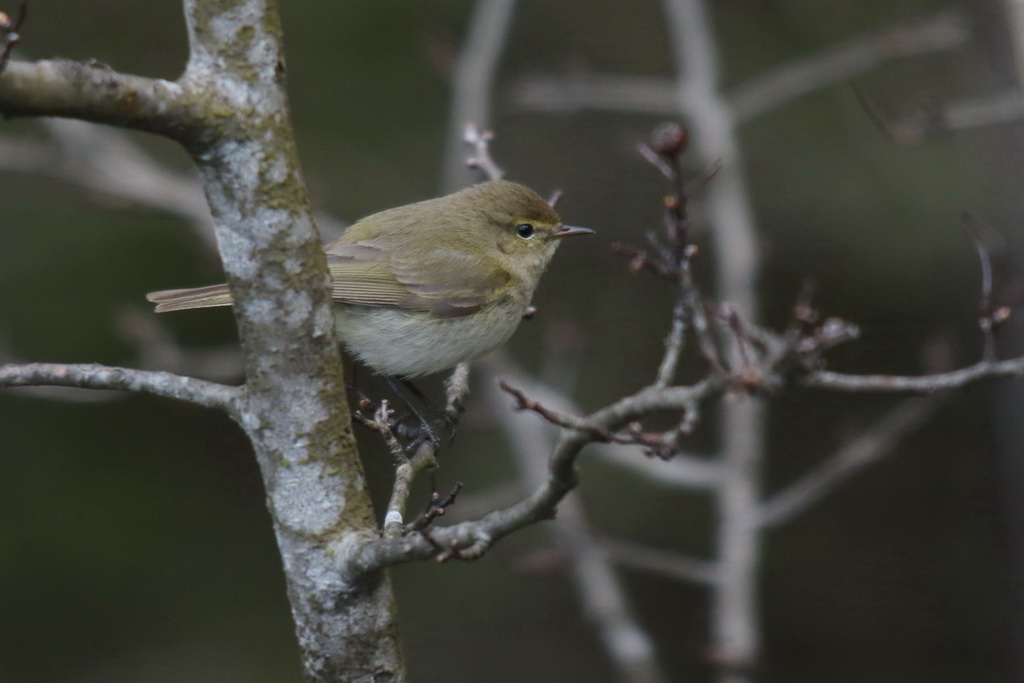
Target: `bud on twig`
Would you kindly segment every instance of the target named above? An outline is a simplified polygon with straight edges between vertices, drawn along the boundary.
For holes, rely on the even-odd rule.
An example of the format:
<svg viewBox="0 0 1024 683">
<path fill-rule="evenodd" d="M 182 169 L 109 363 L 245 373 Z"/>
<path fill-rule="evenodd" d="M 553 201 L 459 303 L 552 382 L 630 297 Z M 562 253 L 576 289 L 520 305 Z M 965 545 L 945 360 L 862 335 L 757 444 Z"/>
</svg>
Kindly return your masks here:
<svg viewBox="0 0 1024 683">
<path fill-rule="evenodd" d="M 688 146 L 690 139 L 689 132 L 676 122 L 667 122 L 657 126 L 652 132 L 650 147 L 659 154 L 669 157 L 677 156 L 684 152 Z"/>
</svg>

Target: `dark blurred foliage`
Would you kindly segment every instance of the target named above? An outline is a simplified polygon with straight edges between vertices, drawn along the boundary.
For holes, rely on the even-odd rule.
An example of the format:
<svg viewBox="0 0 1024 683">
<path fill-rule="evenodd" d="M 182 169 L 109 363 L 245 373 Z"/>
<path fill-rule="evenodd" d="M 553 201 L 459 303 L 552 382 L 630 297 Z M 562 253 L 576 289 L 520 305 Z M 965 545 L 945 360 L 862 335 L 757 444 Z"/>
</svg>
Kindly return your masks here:
<svg viewBox="0 0 1024 683">
<path fill-rule="evenodd" d="M 0 681 L 287 681 L 299 679 L 296 649 L 256 466 L 238 429 L 217 414 L 153 398 L 131 397 L 95 404 L 49 402 L 7 392 L 0 404 Z M 998 681 L 1007 652 L 1010 573 L 995 496 L 987 387 L 973 387 L 885 460 L 767 539 L 762 586 L 766 681 Z M 744 127 L 741 140 L 764 244 L 763 318 L 783 326 L 804 277 L 815 278 L 823 311 L 857 321 L 865 338 L 833 354 L 833 367 L 853 372 L 921 372 L 925 366 L 922 349 L 940 339 L 956 362 L 970 362 L 976 352 L 977 264 L 957 220 L 965 210 L 996 231 L 1009 233 L 985 156 L 1001 131 L 966 133 L 901 148 L 880 132 L 848 83 L 808 95 Z M 658 222 L 662 181 L 634 151 L 660 116 L 598 113 L 538 114 L 515 106 L 503 86 L 524 73 L 606 73 L 668 76 L 674 70 L 659 2 L 565 1 L 521 4 L 497 88 L 494 154 L 510 175 L 544 193 L 561 187 L 566 221 L 598 229 L 598 237 L 563 247 L 534 301 L 542 313 L 509 344 L 516 359 L 534 371 L 545 366 L 556 330 L 576 329 L 582 343 L 576 397 L 590 409 L 638 387 L 653 375 L 668 319 L 671 293 L 647 274 L 631 275 L 608 248 L 612 241 L 636 242 Z M 346 220 L 437 192 L 448 103 L 448 76 L 471 2 L 321 2 L 294 0 L 283 5 L 292 107 L 307 179 L 318 206 Z M 115 317 L 124 307 L 145 308 L 145 291 L 218 281 L 217 263 L 179 221 L 40 177 L 5 173 L 0 180 L 0 341 L 25 360 L 133 363 L 133 348 L 118 334 Z M 474 565 L 407 565 L 394 571 L 411 677 L 418 681 L 608 681 L 610 668 L 564 574 L 529 559 L 550 547 L 541 528 L 510 538 Z M 934 0 L 719 0 L 712 4 L 730 86 L 851 37 L 946 7 Z M 98 60 L 124 71 L 175 79 L 187 55 L 177 1 L 32 2 L 21 48 L 26 54 Z M 713 548 L 713 513 L 707 497 L 652 489 L 584 457 L 582 495 L 599 527 L 616 536 L 699 554 Z M 770 458 L 763 475 L 769 492 L 792 480 L 893 404 L 893 400 L 796 391 L 771 398 Z M 704 590 L 629 571 L 628 592 L 677 680 L 701 680 L 706 601 Z M 882 110 L 897 114 L 976 93 L 986 85 L 984 55 L 966 54 L 903 60 L 858 78 L 857 88 Z M 491 420 L 472 403 L 463 428 L 437 475 L 441 488 L 461 479 L 469 496 L 517 476 Z M 186 346 L 231 343 L 234 329 L 225 311 L 203 311 L 162 320 Z M 368 436 L 367 465 L 378 494 L 386 489 L 389 462 Z M 187 157 L 164 140 L 132 136 L 171 165 L 187 169 Z M 709 236 L 698 228 L 698 280 L 712 281 Z M 692 440 L 695 451 L 713 451 L 714 433 L 705 428 Z M 30 122 L 4 122 L 2 133 L 38 134 Z"/>
</svg>

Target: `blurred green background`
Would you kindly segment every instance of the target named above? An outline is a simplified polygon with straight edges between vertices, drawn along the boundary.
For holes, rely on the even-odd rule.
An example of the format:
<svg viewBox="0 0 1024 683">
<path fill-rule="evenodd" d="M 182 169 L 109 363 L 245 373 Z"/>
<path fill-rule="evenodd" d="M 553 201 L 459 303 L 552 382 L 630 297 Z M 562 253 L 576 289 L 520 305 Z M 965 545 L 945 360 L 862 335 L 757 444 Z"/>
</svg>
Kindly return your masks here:
<svg viewBox="0 0 1024 683">
<path fill-rule="evenodd" d="M 0 392 L 0 681 L 298 681 L 297 652 L 257 470 L 242 434 L 228 419 L 208 411 L 140 395 L 93 403 L 52 401 Z M 764 681 L 1014 681 L 1014 611 L 1018 608 L 1012 531 L 1020 522 L 1000 500 L 1007 490 L 994 433 L 993 386 L 971 387 L 891 456 L 767 538 L 763 575 Z M 881 132 L 849 82 L 812 93 L 744 126 L 740 136 L 764 252 L 763 320 L 780 329 L 804 277 L 816 279 L 822 311 L 856 321 L 864 339 L 834 353 L 832 367 L 853 372 L 922 372 L 925 348 L 938 344 L 959 364 L 977 358 L 978 262 L 958 223 L 962 211 L 1014 244 L 1019 223 L 1010 187 L 1017 159 L 1014 128 L 1005 125 L 899 147 Z M 494 155 L 511 177 L 546 193 L 561 187 L 566 222 L 597 228 L 598 236 L 563 248 L 536 296 L 541 315 L 518 331 L 509 351 L 534 372 L 549 364 L 557 339 L 576 339 L 576 399 L 590 410 L 637 388 L 653 377 L 668 321 L 671 293 L 652 277 L 630 274 L 608 245 L 638 241 L 659 224 L 662 181 L 634 151 L 662 115 L 578 111 L 553 114 L 527 110 L 509 97 L 510 86 L 523 76 L 600 73 L 670 77 L 674 69 L 661 4 L 652 0 L 563 0 L 520 4 L 495 92 Z M 282 2 L 292 106 L 306 179 L 318 208 L 347 220 L 438 193 L 448 112 L 450 68 L 464 34 L 471 2 Z M 0 347 L 22 360 L 135 364 L 136 350 L 116 324 L 125 309 L 145 310 L 146 291 L 220 281 L 218 262 L 179 219 L 141 207 L 129 206 L 40 175 L 5 172 L 0 177 Z M 611 681 L 612 671 L 559 563 L 538 560 L 551 545 L 540 528 L 510 538 L 473 565 L 404 565 L 393 572 L 412 681 Z M 913 20 L 951 5 L 930 0 L 720 0 L 711 4 L 729 86 L 867 32 Z M 176 79 L 187 56 L 178 2 L 36 0 L 20 48 L 35 57 L 94 59 L 123 71 Z M 701 555 L 712 549 L 713 512 L 707 496 L 653 489 L 584 457 L 582 496 L 597 528 L 619 537 Z M 894 400 L 793 390 L 769 399 L 771 423 L 765 488 L 777 491 L 895 404 Z M 994 55 L 975 44 L 961 52 L 897 61 L 856 79 L 862 97 L 893 116 L 985 92 L 1001 83 Z M 706 593 L 702 588 L 626 571 L 628 594 L 674 680 L 706 680 Z M 517 476 L 494 421 L 473 404 L 437 475 L 440 488 L 465 481 L 465 495 L 481 494 Z M 160 318 L 184 346 L 206 347 L 233 343 L 233 322 L 224 310 Z M 386 489 L 390 464 L 372 438 L 361 432 L 377 493 Z M 133 139 L 177 169 L 188 169 L 188 158 L 166 141 L 135 134 Z M 42 136 L 32 121 L 0 123 L 0 135 Z M 706 428 L 692 438 L 695 451 L 712 452 L 715 434 Z M 1012 282 L 1009 256 L 997 254 L 1002 285 Z M 699 280 L 711 282 L 711 257 L 696 263 Z"/>
</svg>

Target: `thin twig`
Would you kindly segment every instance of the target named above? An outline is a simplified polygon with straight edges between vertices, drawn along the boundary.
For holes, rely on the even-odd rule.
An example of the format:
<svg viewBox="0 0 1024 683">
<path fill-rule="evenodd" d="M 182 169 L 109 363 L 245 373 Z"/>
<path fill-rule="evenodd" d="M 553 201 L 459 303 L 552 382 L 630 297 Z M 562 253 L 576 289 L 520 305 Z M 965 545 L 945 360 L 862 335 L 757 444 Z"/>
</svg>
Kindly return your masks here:
<svg viewBox="0 0 1024 683">
<path fill-rule="evenodd" d="M 448 509 L 455 503 L 458 496 L 463 487 L 463 482 L 457 482 L 450 491 L 447 496 L 443 497 L 436 491 L 432 492 L 424 511 L 415 519 L 407 525 L 406 531 L 419 531 L 426 528 L 437 518 L 445 515 Z"/>
<path fill-rule="evenodd" d="M 664 342 L 665 351 L 656 374 L 655 386 L 664 387 L 668 386 L 675 377 L 684 348 L 685 334 L 687 328 L 686 315 L 688 308 L 686 304 L 689 294 L 684 285 L 680 285 L 676 301 L 673 307 L 670 330 Z"/>
<path fill-rule="evenodd" d="M 374 408 L 372 417 L 368 417 L 362 413 L 363 409 L 373 407 L 369 399 L 364 397 L 359 399 L 359 410 L 351 412 L 353 419 L 368 428 L 379 433 L 395 462 L 400 464 L 408 461 L 404 447 L 399 440 L 393 428 L 395 411 L 391 408 L 387 399 L 382 399 L 379 404 Z"/>
<path fill-rule="evenodd" d="M 642 157 L 663 175 L 668 180 L 673 181 L 675 177 L 675 171 L 667 161 L 650 147 L 647 143 L 641 143 L 636 147 Z"/>
<path fill-rule="evenodd" d="M 648 240 L 655 253 L 652 257 L 646 251 L 620 245 L 613 246 L 616 251 L 631 257 L 630 268 L 635 271 L 649 269 L 675 282 L 677 287 L 676 300 L 672 312 L 670 330 L 664 341 L 665 351 L 656 374 L 654 387 L 665 388 L 674 380 L 684 348 L 686 333 L 692 319 L 698 314 L 700 297 L 692 280 L 690 261 L 697 252 L 695 245 L 689 244 L 689 227 L 688 204 L 693 192 L 702 187 L 713 172 L 705 174 L 700 183 L 691 183 L 683 177 L 680 159 L 690 145 L 689 132 L 676 122 L 666 122 L 657 126 L 652 133 L 650 143 L 639 145 L 640 154 L 668 180 L 673 193 L 664 197 L 663 204 L 664 237 L 648 234 Z M 700 340 L 701 348 L 705 347 L 704 340 Z"/>
<path fill-rule="evenodd" d="M 498 386 L 516 400 L 512 410 L 519 411 L 530 411 L 539 415 L 551 424 L 567 429 L 575 430 L 587 433 L 593 438 L 606 442 L 623 443 L 618 436 L 607 429 L 584 418 L 550 409 L 539 402 L 531 399 L 521 390 L 514 387 L 504 380 L 498 380 Z"/>
<path fill-rule="evenodd" d="M 605 443 L 632 444 L 642 446 L 646 454 L 666 460 L 673 458 L 678 452 L 680 438 L 689 434 L 695 420 L 688 415 L 692 407 L 685 408 L 682 412 L 683 417 L 678 427 L 661 433 L 645 432 L 639 422 L 628 423 L 625 433 L 616 433 L 591 420 L 556 411 L 526 396 L 524 392 L 510 385 L 505 380 L 499 380 L 498 384 L 501 389 L 515 398 L 514 411 L 532 411 L 550 423 L 565 429 L 583 432 L 589 435 L 591 439 Z M 665 389 L 656 385 L 651 385 L 654 390 Z"/>
<path fill-rule="evenodd" d="M 504 176 L 504 172 L 493 159 L 490 153 L 490 143 L 493 139 L 493 133 L 488 130 L 481 131 L 475 123 L 468 123 L 463 136 L 463 142 L 472 147 L 474 154 L 466 159 L 466 167 L 482 171 L 488 180 L 498 180 Z"/>
<path fill-rule="evenodd" d="M 978 256 L 981 270 L 981 275 L 978 322 L 983 336 L 983 344 L 982 361 L 990 362 L 996 359 L 995 333 L 997 329 L 1009 316 L 1010 309 L 1005 307 L 997 310 L 993 309 L 993 272 L 990 251 L 981 234 L 970 215 L 964 214 L 962 221 L 969 238 L 974 246 Z"/>
<path fill-rule="evenodd" d="M 979 231 L 970 216 L 965 214 L 963 218 L 964 227 L 978 255 L 981 272 L 979 311 L 982 318 L 991 315 L 993 288 L 993 276 L 990 252 Z"/>
<path fill-rule="evenodd" d="M 680 113 L 688 117 L 698 161 L 707 168 L 720 160 L 721 168 L 702 196 L 714 242 L 716 289 L 722 301 L 728 301 L 752 327 L 759 327 L 758 283 L 760 268 L 756 223 L 744 171 L 735 111 L 722 91 L 720 59 L 707 3 L 702 0 L 663 0 L 667 26 L 678 75 L 676 94 Z M 746 670 L 757 661 L 760 644 L 760 630 L 757 621 L 757 572 L 760 559 L 760 537 L 750 529 L 759 499 L 759 475 L 766 442 L 765 406 L 752 396 L 741 400 L 723 403 L 718 427 L 721 443 L 722 473 L 717 496 L 716 564 L 720 572 L 712 600 L 710 632 L 711 646 L 726 664 L 725 671 Z M 723 345 L 727 367 L 738 367 L 740 352 L 736 342 Z"/>
<path fill-rule="evenodd" d="M 413 480 L 417 474 L 425 468 L 436 466 L 435 447 L 431 441 L 427 440 L 421 443 L 413 455 L 402 462 L 396 467 L 395 478 L 385 517 L 383 536 L 387 538 L 397 538 L 403 535 L 406 530 L 404 519 Z"/>
<path fill-rule="evenodd" d="M 444 509 L 449 503 L 442 504 L 432 513 L 428 512 L 418 518 L 418 522 L 406 525 L 405 515 L 412 484 L 417 474 L 423 470 L 437 466 L 436 453 L 437 445 L 428 438 L 421 442 L 411 457 L 407 457 L 405 449 L 393 432 L 391 416 L 385 399 L 377 410 L 373 419 L 368 419 L 357 411 L 352 415 L 363 424 L 378 431 L 383 437 L 396 463 L 395 478 L 385 517 L 383 534 L 385 538 L 396 538 L 412 530 L 422 529 L 436 517 L 444 514 Z M 462 402 L 469 391 L 469 364 L 461 363 L 455 369 L 445 382 L 446 396 L 445 415 L 454 427 L 463 411 Z M 362 398 L 361 403 L 370 403 L 368 399 Z M 450 497 L 453 502 L 457 490 Z"/>
<path fill-rule="evenodd" d="M 604 552 L 618 565 L 632 569 L 660 575 L 687 582 L 709 585 L 714 584 L 718 579 L 718 568 L 710 561 L 684 556 L 674 552 L 655 549 L 648 546 L 603 538 L 601 545 Z"/>
<path fill-rule="evenodd" d="M 590 451 L 593 455 L 643 478 L 648 484 L 660 487 L 702 490 L 715 487 L 721 474 L 719 464 L 714 458 L 676 452 L 672 459 L 667 461 L 655 458 L 638 458 L 631 444 L 620 444 L 612 442 L 595 442 Z M 532 381 L 504 354 L 498 352 L 481 361 L 484 372 L 496 382 L 498 377 L 510 378 L 516 385 L 523 386 L 535 400 L 562 414 L 577 415 L 582 411 L 568 396 L 548 385 Z M 681 411 L 687 420 L 696 420 L 699 414 L 699 401 L 684 403 Z"/>
<path fill-rule="evenodd" d="M 811 372 L 801 380 L 805 386 L 848 392 L 885 393 L 906 393 L 929 394 L 944 390 L 959 388 L 982 379 L 1016 377 L 1024 375 L 1024 356 L 1012 359 L 992 362 L 982 361 L 964 368 L 948 372 L 917 376 L 873 375 L 854 375 L 825 371 Z"/>
</svg>

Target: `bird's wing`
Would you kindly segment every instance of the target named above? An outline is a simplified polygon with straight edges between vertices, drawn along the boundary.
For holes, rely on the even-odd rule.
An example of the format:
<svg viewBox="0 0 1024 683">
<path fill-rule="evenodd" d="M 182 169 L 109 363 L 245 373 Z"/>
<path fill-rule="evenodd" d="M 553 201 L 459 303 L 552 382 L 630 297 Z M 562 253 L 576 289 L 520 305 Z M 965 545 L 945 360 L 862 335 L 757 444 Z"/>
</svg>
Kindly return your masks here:
<svg viewBox="0 0 1024 683">
<path fill-rule="evenodd" d="M 458 317 L 474 313 L 503 296 L 510 286 L 511 275 L 496 263 L 455 249 L 439 247 L 403 252 L 380 240 L 371 240 L 348 243 L 336 243 L 329 246 L 327 252 L 328 267 L 333 281 L 332 294 L 337 301 L 360 305 L 393 308 L 413 312 L 426 312 L 441 317 Z"/>
</svg>

